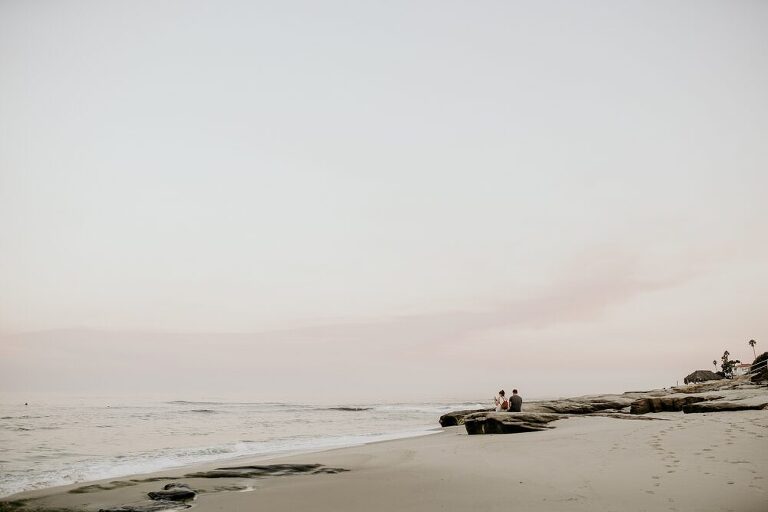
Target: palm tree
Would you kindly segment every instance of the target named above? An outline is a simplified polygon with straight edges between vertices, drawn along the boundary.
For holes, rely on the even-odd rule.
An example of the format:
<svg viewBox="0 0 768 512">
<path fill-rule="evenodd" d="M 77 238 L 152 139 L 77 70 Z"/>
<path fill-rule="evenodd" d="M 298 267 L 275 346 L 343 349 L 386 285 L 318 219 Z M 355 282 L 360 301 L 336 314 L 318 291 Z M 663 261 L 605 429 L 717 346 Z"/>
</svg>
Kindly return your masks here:
<svg viewBox="0 0 768 512">
<path fill-rule="evenodd" d="M 751 339 L 748 343 L 751 347 L 753 350 L 753 354 L 756 359 L 756 357 L 755 346 L 757 342 L 753 339 Z"/>
<path fill-rule="evenodd" d="M 715 371 L 717 371 L 717 360 L 713 360 L 713 364 L 715 368 Z"/>
</svg>

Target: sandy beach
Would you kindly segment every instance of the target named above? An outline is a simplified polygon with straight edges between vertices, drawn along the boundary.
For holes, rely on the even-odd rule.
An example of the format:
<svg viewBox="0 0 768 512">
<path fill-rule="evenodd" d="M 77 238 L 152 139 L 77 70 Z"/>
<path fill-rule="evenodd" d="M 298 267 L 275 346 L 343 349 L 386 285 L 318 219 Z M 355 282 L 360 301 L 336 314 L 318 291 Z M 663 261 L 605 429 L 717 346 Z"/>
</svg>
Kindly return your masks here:
<svg viewBox="0 0 768 512">
<path fill-rule="evenodd" d="M 82 484 L 24 493 L 9 498 L 4 508 L 96 510 L 148 504 L 146 493 L 161 489 L 167 478 L 177 478 L 200 492 L 191 505 L 198 512 L 222 510 L 319 511 L 359 510 L 376 511 L 498 510 L 565 511 L 764 511 L 768 498 L 768 412 L 763 410 L 707 414 L 659 413 L 631 419 L 600 417 L 572 417 L 554 422 L 555 429 L 524 434 L 469 436 L 462 426 L 446 428 L 433 435 L 269 460 L 245 461 L 184 469 L 90 484 Z M 320 464 L 334 473 L 262 476 L 258 478 L 190 478 L 183 475 L 220 467 L 242 467 L 251 464 Z"/>
</svg>

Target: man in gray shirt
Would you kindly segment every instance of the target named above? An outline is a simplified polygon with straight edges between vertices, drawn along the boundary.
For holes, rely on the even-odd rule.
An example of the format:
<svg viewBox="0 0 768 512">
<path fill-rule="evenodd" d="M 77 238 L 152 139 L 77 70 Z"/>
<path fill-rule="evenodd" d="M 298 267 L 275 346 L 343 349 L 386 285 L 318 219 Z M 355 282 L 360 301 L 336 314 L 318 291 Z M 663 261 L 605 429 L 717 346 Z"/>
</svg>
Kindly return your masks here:
<svg viewBox="0 0 768 512">
<path fill-rule="evenodd" d="M 509 412 L 521 412 L 522 404 L 522 398 L 518 394 L 518 390 L 514 388 L 512 395 L 509 399 Z"/>
</svg>

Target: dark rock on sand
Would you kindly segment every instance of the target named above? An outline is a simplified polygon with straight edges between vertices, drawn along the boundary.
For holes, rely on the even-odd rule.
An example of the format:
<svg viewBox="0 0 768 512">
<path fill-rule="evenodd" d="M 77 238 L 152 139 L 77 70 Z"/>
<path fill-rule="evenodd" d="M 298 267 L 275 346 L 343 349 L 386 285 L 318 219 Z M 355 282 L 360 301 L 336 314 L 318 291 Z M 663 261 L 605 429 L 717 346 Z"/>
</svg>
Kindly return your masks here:
<svg viewBox="0 0 768 512">
<path fill-rule="evenodd" d="M 208 471 L 186 474 L 185 478 L 257 478 L 271 476 L 282 476 L 300 474 L 334 474 L 347 471 L 347 469 L 326 467 L 320 464 L 273 464 L 271 465 L 261 465 L 221 468 Z"/>
<path fill-rule="evenodd" d="M 197 493 L 187 487 L 178 487 L 165 490 L 157 491 L 148 493 L 148 496 L 153 500 L 182 501 L 193 499 Z"/>
<path fill-rule="evenodd" d="M 698 370 L 693 372 L 684 378 L 684 383 L 686 384 L 704 382 L 714 380 L 719 380 L 724 378 L 722 376 L 709 370 Z"/>
<path fill-rule="evenodd" d="M 722 398 L 718 396 L 693 396 L 687 395 L 683 396 L 669 395 L 670 396 L 658 397 L 642 398 L 635 401 L 631 404 L 630 414 L 644 414 L 652 412 L 673 412 L 682 411 L 684 406 L 695 403 Z"/>
<path fill-rule="evenodd" d="M 500 434 L 541 431 L 551 427 L 547 426 L 547 423 L 563 418 L 565 416 L 555 414 L 528 412 L 481 412 L 468 415 L 464 417 L 464 423 L 467 433 L 471 435 L 478 434 Z"/>
<path fill-rule="evenodd" d="M 143 504 L 126 505 L 122 506 L 100 509 L 99 512 L 157 512 L 171 510 L 180 510 L 190 508 L 192 505 L 176 503 L 170 504 L 167 502 L 157 501 L 155 502 L 147 502 Z"/>
<path fill-rule="evenodd" d="M 446 427 L 460 425 L 464 425 L 464 419 L 467 415 L 484 412 L 492 412 L 496 410 L 493 408 L 486 408 L 484 409 L 462 410 L 447 413 L 441 416 L 439 420 L 441 426 Z"/>
</svg>

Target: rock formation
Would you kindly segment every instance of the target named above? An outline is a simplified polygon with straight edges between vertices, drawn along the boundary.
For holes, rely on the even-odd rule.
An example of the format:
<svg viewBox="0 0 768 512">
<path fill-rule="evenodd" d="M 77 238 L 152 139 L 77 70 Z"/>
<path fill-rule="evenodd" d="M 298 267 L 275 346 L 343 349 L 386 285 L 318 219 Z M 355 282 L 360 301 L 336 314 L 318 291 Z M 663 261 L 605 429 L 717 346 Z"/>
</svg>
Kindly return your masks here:
<svg viewBox="0 0 768 512">
<path fill-rule="evenodd" d="M 481 412 L 479 413 L 474 413 L 464 417 L 464 423 L 467 433 L 471 435 L 476 434 L 501 434 L 538 431 L 552 428 L 546 424 L 565 417 L 561 415 L 549 413 L 519 412 Z"/>
<path fill-rule="evenodd" d="M 635 401 L 631 404 L 630 413 L 638 415 L 653 412 L 671 412 L 682 411 L 686 405 L 713 399 L 721 398 L 723 397 L 709 397 L 684 395 L 686 396 L 669 395 L 671 396 L 642 398 Z"/>
<path fill-rule="evenodd" d="M 768 394 L 743 397 L 737 396 L 731 399 L 723 399 L 689 404 L 683 407 L 683 412 L 688 413 L 704 413 L 723 412 L 747 410 L 755 410 L 768 409 Z"/>
<path fill-rule="evenodd" d="M 493 412 L 495 408 L 485 408 L 483 409 L 465 410 L 455 411 L 442 415 L 439 419 L 440 425 L 443 427 L 455 426 L 464 424 L 464 418 L 468 415 L 475 413 L 488 412 Z"/>
<path fill-rule="evenodd" d="M 709 370 L 698 370 L 693 372 L 684 378 L 684 383 L 686 384 L 704 382 L 714 380 L 718 380 L 723 379 L 723 377 Z"/>
<path fill-rule="evenodd" d="M 549 401 L 531 402 L 533 403 L 523 405 L 524 412 L 535 412 L 578 415 L 583 414 L 589 414 L 609 410 L 613 410 L 618 411 L 630 406 L 635 399 L 634 397 L 626 395 L 602 395 L 598 396 L 588 396 Z"/>
<path fill-rule="evenodd" d="M 620 395 L 608 395 L 588 396 L 555 400 L 529 402 L 523 403 L 523 412 L 497 412 L 493 409 L 455 411 L 441 416 L 440 423 L 445 427 L 463 424 L 468 434 L 500 434 L 539 431 L 554 427 L 548 423 L 574 415 L 604 416 L 627 419 L 650 413 L 681 411 L 685 413 L 716 412 L 762 409 L 768 409 L 768 386 L 751 383 L 749 375 L 730 379 L 721 379 L 716 376 L 714 380 L 698 381 L 694 379 L 691 384 L 665 389 L 627 392 Z M 690 377 L 700 373 L 695 371 Z"/>
<path fill-rule="evenodd" d="M 602 411 L 611 412 L 619 412 L 629 407 L 634 400 L 641 396 L 654 393 L 655 392 L 630 392 L 619 395 L 606 395 L 586 396 L 556 400 L 529 402 L 523 404 L 523 413 L 549 413 L 566 415 L 571 414 L 594 414 Z M 455 411 L 442 415 L 439 420 L 441 426 L 446 427 L 465 424 L 466 418 L 475 414 L 496 412 L 492 407 L 484 409 L 466 410 Z M 503 412 L 502 414 L 520 414 Z"/>
</svg>

